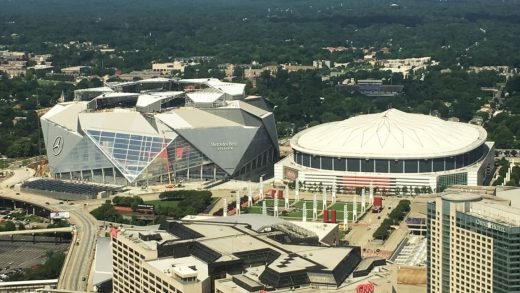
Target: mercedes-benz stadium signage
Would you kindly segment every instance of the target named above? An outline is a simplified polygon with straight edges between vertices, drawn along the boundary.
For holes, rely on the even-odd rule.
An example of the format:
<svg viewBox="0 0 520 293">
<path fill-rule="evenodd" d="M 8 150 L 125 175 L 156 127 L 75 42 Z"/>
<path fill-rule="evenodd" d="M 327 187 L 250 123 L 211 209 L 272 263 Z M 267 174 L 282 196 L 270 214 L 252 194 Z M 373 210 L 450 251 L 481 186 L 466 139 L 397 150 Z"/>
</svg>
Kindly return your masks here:
<svg viewBox="0 0 520 293">
<path fill-rule="evenodd" d="M 486 228 L 494 230 L 501 232 L 506 232 L 506 228 L 505 227 L 488 221 L 482 220 L 477 218 L 475 223 L 480 226 L 486 227 Z"/>
<path fill-rule="evenodd" d="M 62 152 L 63 148 L 63 138 L 60 136 L 56 136 L 56 137 L 54 140 L 52 147 L 52 153 L 55 155 L 53 156 L 57 156 Z"/>
<path fill-rule="evenodd" d="M 136 207 L 139 209 L 143 209 L 154 210 L 155 208 L 156 207 L 152 204 L 140 204 Z"/>
<path fill-rule="evenodd" d="M 210 142 L 210 144 L 211 146 L 216 148 L 218 152 L 219 151 L 227 151 L 232 150 L 239 145 L 237 144 L 239 143 L 228 141 L 230 142 Z"/>
</svg>

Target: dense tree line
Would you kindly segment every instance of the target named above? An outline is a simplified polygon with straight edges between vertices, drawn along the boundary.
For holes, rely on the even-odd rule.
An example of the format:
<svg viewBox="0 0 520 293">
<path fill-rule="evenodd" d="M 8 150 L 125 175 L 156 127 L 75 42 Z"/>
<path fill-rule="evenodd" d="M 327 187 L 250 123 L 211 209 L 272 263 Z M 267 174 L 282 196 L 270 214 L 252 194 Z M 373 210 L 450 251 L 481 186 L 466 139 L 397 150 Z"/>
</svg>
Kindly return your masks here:
<svg viewBox="0 0 520 293">
<path fill-rule="evenodd" d="M 403 220 L 410 210 L 410 200 L 401 200 L 388 216 L 382 223 L 378 229 L 373 233 L 373 237 L 376 239 L 386 240 L 390 236 L 391 232 L 391 225 L 397 225 Z"/>
<path fill-rule="evenodd" d="M 212 203 L 212 192 L 205 190 L 200 191 L 194 190 L 180 190 L 176 191 L 170 191 L 164 192 L 159 195 L 161 202 L 174 201 L 178 201 L 178 204 L 174 207 L 170 207 L 166 205 L 162 205 L 159 203 L 155 205 L 156 210 L 156 214 L 176 218 L 181 218 L 187 215 L 194 215 L 202 212 Z"/>
<path fill-rule="evenodd" d="M 74 86 L 70 84 L 50 82 L 37 80 L 35 76 L 30 74 L 24 77 L 9 78 L 6 74 L 0 74 L 0 154 L 4 154 L 10 157 L 25 157 L 38 155 L 43 147 L 43 139 L 41 139 L 39 129 L 39 119 L 35 110 L 38 109 L 48 107 L 55 104 L 62 92 L 70 99 L 72 99 Z"/>
<path fill-rule="evenodd" d="M 212 193 L 209 191 L 183 190 L 177 191 L 169 191 L 161 193 L 158 197 L 162 200 L 158 203 L 154 203 L 154 215 L 158 216 L 157 222 L 159 222 L 167 217 L 178 219 L 188 215 L 194 215 L 202 212 L 212 203 Z M 91 212 L 94 217 L 99 220 L 131 224 L 140 224 L 141 222 L 133 219 L 130 221 L 123 219 L 122 215 L 117 212 L 114 207 L 115 205 L 122 206 L 131 207 L 135 213 L 139 204 L 146 204 L 140 196 L 127 197 L 115 196 L 112 200 L 108 200 L 103 204 Z M 168 201 L 175 201 L 178 203 L 173 206 L 167 204 Z"/>
<path fill-rule="evenodd" d="M 476 73 L 470 73 L 464 70 L 454 70 L 447 72 L 441 72 L 437 67 L 429 71 L 421 74 L 425 78 L 419 79 L 416 75 L 412 75 L 405 79 L 399 74 L 392 74 L 388 72 L 376 71 L 371 72 L 359 71 L 348 72 L 331 82 L 321 82 L 321 71 L 312 71 L 288 73 L 282 69 L 276 76 L 271 76 L 266 72 L 259 78 L 256 89 L 250 89 L 250 94 L 260 94 L 269 98 L 276 105 L 275 112 L 278 123 L 279 134 L 283 136 L 289 135 L 295 131 L 317 124 L 345 119 L 358 114 L 380 112 L 392 107 L 403 111 L 427 114 L 436 114 L 443 118 L 457 117 L 462 121 L 467 122 L 475 116 L 482 105 L 489 102 L 491 95 L 481 91 L 481 87 L 489 87 L 504 80 L 495 73 L 487 71 Z M 356 92 L 347 92 L 337 85 L 338 81 L 347 78 L 359 79 L 374 78 L 381 78 L 387 83 L 396 83 L 404 85 L 404 92 L 400 95 L 389 97 L 368 97 Z M 490 126 L 491 131 L 495 129 Z"/>
<path fill-rule="evenodd" d="M 404 57 L 430 55 L 444 64 L 479 65 L 519 65 L 520 59 L 516 52 L 520 44 L 518 23 L 520 8 L 518 0 L 497 1 L 428 1 L 402 0 L 397 7 L 391 7 L 387 1 L 372 0 L 368 1 L 321 0 L 297 1 L 181 0 L 177 1 L 157 0 L 148 2 L 115 0 L 108 1 L 94 0 L 85 1 L 47 0 L 43 2 L 32 0 L 13 1 L 1 0 L 0 22 L 0 43 L 16 48 L 54 54 L 57 66 L 88 65 L 131 69 L 148 65 L 153 60 L 166 60 L 177 56 L 214 55 L 224 62 L 245 63 L 255 60 L 262 62 L 293 62 L 308 63 L 323 54 L 321 47 L 340 45 L 359 48 L 386 47 L 390 49 L 390 57 Z M 83 52 L 54 45 L 70 41 L 91 41 L 97 44 L 106 44 L 118 49 L 116 54 L 101 55 L 91 52 Z"/>
</svg>

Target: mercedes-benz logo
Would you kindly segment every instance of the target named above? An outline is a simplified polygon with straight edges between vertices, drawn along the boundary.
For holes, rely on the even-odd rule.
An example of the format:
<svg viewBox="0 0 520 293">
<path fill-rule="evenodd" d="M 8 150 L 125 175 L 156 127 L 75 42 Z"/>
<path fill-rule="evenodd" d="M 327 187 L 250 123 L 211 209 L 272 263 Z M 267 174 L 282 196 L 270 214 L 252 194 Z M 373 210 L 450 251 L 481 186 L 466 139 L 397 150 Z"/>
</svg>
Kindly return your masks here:
<svg viewBox="0 0 520 293">
<path fill-rule="evenodd" d="M 52 151 L 55 156 L 57 156 L 62 152 L 63 146 L 63 140 L 61 136 L 57 136 L 53 142 Z"/>
</svg>

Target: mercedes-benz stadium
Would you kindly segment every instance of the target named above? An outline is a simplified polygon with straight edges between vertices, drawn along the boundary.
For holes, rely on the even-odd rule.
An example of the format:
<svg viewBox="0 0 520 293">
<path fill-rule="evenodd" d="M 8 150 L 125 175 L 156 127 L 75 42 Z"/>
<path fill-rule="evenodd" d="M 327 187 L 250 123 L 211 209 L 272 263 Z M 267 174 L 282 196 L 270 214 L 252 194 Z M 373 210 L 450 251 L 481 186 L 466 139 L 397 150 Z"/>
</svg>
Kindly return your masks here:
<svg viewBox="0 0 520 293">
<path fill-rule="evenodd" d="M 245 180 L 258 180 L 259 175 L 273 173 L 273 165 L 279 158 L 276 128 L 271 103 L 259 96 L 245 96 L 245 85 L 220 81 L 216 79 L 192 79 L 188 80 L 152 79 L 132 82 L 109 84 L 105 87 L 75 91 L 74 102 L 60 102 L 40 118 L 51 172 L 55 179 L 76 180 L 121 185 L 144 185 L 167 184 L 183 180 L 212 182 L 229 178 Z"/>
<path fill-rule="evenodd" d="M 313 184 L 334 185 L 347 188 L 367 187 L 371 185 L 392 192 L 406 190 L 410 192 L 417 190 L 440 191 L 451 185 L 482 185 L 493 172 L 494 142 L 486 142 L 487 133 L 482 127 L 472 124 L 448 121 L 433 116 L 407 113 L 394 109 L 380 113 L 361 115 L 341 121 L 323 124 L 309 128 L 295 135 L 291 140 L 292 155 L 275 164 L 275 180 L 293 180 Z"/>
</svg>

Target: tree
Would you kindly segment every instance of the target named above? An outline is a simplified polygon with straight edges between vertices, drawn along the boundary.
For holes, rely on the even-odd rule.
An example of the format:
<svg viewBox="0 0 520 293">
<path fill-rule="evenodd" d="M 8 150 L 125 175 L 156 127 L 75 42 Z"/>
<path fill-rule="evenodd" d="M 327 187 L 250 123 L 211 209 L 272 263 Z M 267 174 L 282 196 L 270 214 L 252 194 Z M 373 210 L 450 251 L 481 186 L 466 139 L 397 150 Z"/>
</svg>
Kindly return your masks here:
<svg viewBox="0 0 520 293">
<path fill-rule="evenodd" d="M 119 217 L 114 208 L 110 203 L 105 203 L 100 206 L 92 211 L 91 212 L 91 213 L 95 218 L 99 220 L 112 221 L 116 222 Z"/>
<path fill-rule="evenodd" d="M 7 231 L 12 231 L 16 230 L 16 225 L 11 221 L 7 221 L 4 226 L 4 230 Z"/>
</svg>

